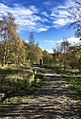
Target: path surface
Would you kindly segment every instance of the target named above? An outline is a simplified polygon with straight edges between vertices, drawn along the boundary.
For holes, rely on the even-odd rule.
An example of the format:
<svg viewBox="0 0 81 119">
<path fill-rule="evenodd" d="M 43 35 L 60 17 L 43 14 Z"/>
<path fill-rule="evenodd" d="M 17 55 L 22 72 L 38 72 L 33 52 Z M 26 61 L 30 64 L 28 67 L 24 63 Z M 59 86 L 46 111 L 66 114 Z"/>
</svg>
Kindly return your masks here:
<svg viewBox="0 0 81 119">
<path fill-rule="evenodd" d="M 81 117 L 78 116 L 79 112 L 79 107 L 77 105 L 77 101 L 75 99 L 75 92 L 71 91 L 68 87 L 68 83 L 58 75 L 57 74 L 47 70 L 46 69 L 45 78 L 43 82 L 43 86 L 35 92 L 35 94 L 22 101 L 21 103 L 9 106 L 6 106 L 2 113 L 1 111 L 0 114 L 0 119 L 81 119 Z"/>
</svg>

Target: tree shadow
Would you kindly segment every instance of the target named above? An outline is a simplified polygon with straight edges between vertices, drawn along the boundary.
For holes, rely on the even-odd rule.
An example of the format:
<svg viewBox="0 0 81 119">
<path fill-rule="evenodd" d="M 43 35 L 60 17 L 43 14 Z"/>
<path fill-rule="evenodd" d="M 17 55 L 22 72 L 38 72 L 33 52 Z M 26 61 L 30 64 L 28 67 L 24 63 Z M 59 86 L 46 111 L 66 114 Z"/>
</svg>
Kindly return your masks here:
<svg viewBox="0 0 81 119">
<path fill-rule="evenodd" d="M 31 119 L 55 119 L 59 118 L 60 119 L 62 118 L 67 119 L 72 119 L 70 118 L 75 119 L 80 119 L 79 114 L 78 116 L 79 112 L 79 109 L 78 111 L 76 105 L 68 105 L 70 106 L 65 109 L 61 108 L 63 109 L 57 107 L 56 109 L 54 105 L 54 104 L 51 104 L 49 103 L 45 105 L 43 103 L 39 104 L 38 105 L 35 101 L 32 105 L 31 100 L 30 103 L 23 103 L 11 105 L 5 105 L 4 109 L 1 111 L 0 112 L 0 116 L 1 118 L 8 117 L 16 118 L 19 117 L 22 119 L 24 118 Z M 55 102 L 55 104 L 56 106 L 57 102 Z"/>
<path fill-rule="evenodd" d="M 5 105 L 4 106 L 0 105 L 0 118 L 9 117 L 15 118 L 20 117 L 22 119 L 54 119 L 63 119 L 61 118 L 68 119 L 80 119 L 80 118 L 79 114 L 81 113 L 80 111 L 81 107 L 76 104 L 77 103 L 71 102 L 71 101 L 75 99 L 75 93 L 77 93 L 73 91 L 68 88 L 68 84 L 62 77 L 58 76 L 50 75 L 52 76 L 47 75 L 42 82 L 42 86 L 36 91 L 31 94 L 30 95 L 28 98 L 23 101 L 15 104 Z M 24 95 L 27 96 L 27 94 Z M 66 99 L 67 97 L 67 101 Z"/>
<path fill-rule="evenodd" d="M 61 96 L 66 96 L 72 99 L 76 99 L 76 94 L 77 92 L 70 89 L 69 86 L 68 82 L 60 76 L 56 76 L 55 74 L 55 76 L 51 76 L 47 75 L 46 77 L 45 75 L 45 78 L 43 82 L 44 87 L 43 85 L 36 93 L 35 91 L 35 97 L 36 95 L 39 96 L 37 95 L 42 96 L 40 95 L 44 96 L 42 95 L 46 96 L 44 95 L 54 96 L 58 96 L 56 97 Z"/>
</svg>

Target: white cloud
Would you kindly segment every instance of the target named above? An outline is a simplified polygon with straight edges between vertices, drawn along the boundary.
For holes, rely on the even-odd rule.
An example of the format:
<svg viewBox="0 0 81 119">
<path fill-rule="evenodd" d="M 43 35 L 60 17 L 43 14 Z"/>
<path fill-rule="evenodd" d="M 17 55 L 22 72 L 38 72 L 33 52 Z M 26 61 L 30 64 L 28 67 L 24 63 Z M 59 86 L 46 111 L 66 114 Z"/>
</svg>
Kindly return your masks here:
<svg viewBox="0 0 81 119">
<path fill-rule="evenodd" d="M 39 28 L 40 33 L 42 31 L 47 31 L 48 28 Z"/>
<path fill-rule="evenodd" d="M 22 29 L 26 30 L 31 31 L 33 30 L 37 32 L 40 32 L 48 30 L 48 27 L 41 23 L 43 22 L 47 22 L 49 21 L 45 18 L 41 18 L 41 17 L 35 14 L 39 13 L 39 10 L 34 6 L 33 5 L 28 7 L 27 9 L 26 7 L 16 4 L 15 4 L 13 8 L 9 7 L 6 5 L 2 3 L 0 3 L 0 19 L 3 14 L 6 15 L 8 11 L 9 12 L 12 13 L 16 20 L 15 21 L 18 25 L 19 30 L 24 30 Z"/>
<path fill-rule="evenodd" d="M 53 50 L 48 48 L 44 49 L 43 47 L 42 50 L 42 51 L 46 50 L 47 52 L 52 53 L 53 53 Z"/>
<path fill-rule="evenodd" d="M 49 28 L 54 27 L 52 28 L 57 28 L 62 27 L 75 21 L 73 20 L 75 19 L 70 19 L 72 18 L 72 14 L 68 12 L 67 8 L 72 6 L 75 4 L 70 0 L 66 0 L 64 7 L 63 5 L 62 5 L 55 7 L 54 5 L 54 8 L 50 9 L 49 8 L 49 13 L 46 11 L 45 11 L 38 9 L 33 5 L 26 7 L 23 6 L 18 4 L 14 4 L 14 7 L 10 7 L 5 4 L 1 3 L 0 4 L 0 19 L 3 13 L 4 15 L 8 12 L 12 13 L 16 20 L 17 25 L 18 23 L 18 28 L 21 30 L 25 29 L 29 31 L 33 30 L 37 32 L 47 31 Z M 51 1 L 45 1 L 47 2 L 43 2 L 44 7 L 46 4 L 47 6 L 52 5 Z M 7 0 L 3 0 L 5 1 Z M 77 17 L 78 19 L 78 16 Z"/>
<path fill-rule="evenodd" d="M 26 20 L 26 18 L 28 18 L 27 20 L 29 19 L 30 21 L 31 17 L 33 16 L 33 18 L 35 20 L 39 18 L 33 15 L 34 13 L 37 13 L 37 10 L 33 6 L 30 6 L 30 8 L 26 8 L 22 6 L 16 5 L 15 7 L 12 8 L 7 6 L 7 5 L 0 3 L 0 14 L 6 14 L 8 12 L 12 13 L 16 19 L 16 21 L 18 19 L 18 22 L 20 20 L 20 21 L 25 19 Z M 31 8 L 33 8 L 31 9 Z"/>
<path fill-rule="evenodd" d="M 51 4 L 51 2 L 49 1 L 47 1 L 42 3 L 46 6 L 50 6 Z"/>
<path fill-rule="evenodd" d="M 67 22 L 68 21 L 61 18 L 59 19 L 58 19 L 52 23 L 56 24 L 54 25 L 56 26 L 59 25 L 57 26 L 62 26 L 66 25 Z"/>
<path fill-rule="evenodd" d="M 41 14 L 47 17 L 49 17 L 48 13 L 44 11 L 45 12 L 41 12 Z"/>
<path fill-rule="evenodd" d="M 49 45 L 54 45 L 59 41 L 51 40 L 45 40 L 43 41 Z"/>
<path fill-rule="evenodd" d="M 36 7 L 33 5 L 29 7 L 34 13 L 37 13 L 38 12 L 38 8 L 37 10 Z"/>
<path fill-rule="evenodd" d="M 45 40 L 43 41 L 49 45 L 52 45 L 50 46 L 61 44 L 59 43 L 63 42 L 63 39 L 59 39 L 61 40 Z M 68 40 L 66 41 L 69 41 L 69 43 L 74 44 L 79 43 L 80 42 L 79 38 L 71 37 L 66 39 Z"/>
<path fill-rule="evenodd" d="M 53 53 L 53 50 L 49 49 L 46 49 L 46 51 L 50 52 L 48 53 Z"/>
<path fill-rule="evenodd" d="M 51 9 L 51 13 L 50 17 L 53 21 L 54 28 L 55 26 L 57 28 L 62 27 L 66 25 L 74 22 L 76 20 L 72 18 L 72 12 L 71 14 L 69 10 L 68 12 L 68 8 L 72 7 L 71 8 L 74 6 L 74 2 L 73 2 L 70 0 L 66 0 L 65 5 L 62 6 L 62 5 L 56 7 Z"/>
<path fill-rule="evenodd" d="M 80 38 L 71 37 L 71 38 L 66 39 L 71 43 L 74 44 L 72 43 L 77 43 L 81 41 L 79 40 Z"/>
</svg>

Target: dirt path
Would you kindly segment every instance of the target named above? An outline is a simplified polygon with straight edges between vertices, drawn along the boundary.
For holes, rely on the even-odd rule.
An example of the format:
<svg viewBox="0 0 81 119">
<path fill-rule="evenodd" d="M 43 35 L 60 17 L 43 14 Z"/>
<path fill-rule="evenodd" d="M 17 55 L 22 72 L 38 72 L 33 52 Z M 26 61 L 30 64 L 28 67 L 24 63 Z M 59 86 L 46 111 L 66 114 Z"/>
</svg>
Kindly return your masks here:
<svg viewBox="0 0 81 119">
<path fill-rule="evenodd" d="M 81 117 L 78 116 L 79 112 L 79 107 L 77 105 L 77 101 L 75 99 L 75 92 L 74 92 L 68 88 L 68 86 L 67 82 L 58 75 L 56 73 L 52 73 L 52 72 L 47 70 L 45 74 L 45 78 L 43 82 L 43 86 L 39 89 L 38 90 L 34 95 L 30 96 L 26 99 L 21 102 L 21 103 L 9 106 L 6 105 L 5 109 L 1 112 L 0 113 L 0 119 L 81 119 Z"/>
</svg>

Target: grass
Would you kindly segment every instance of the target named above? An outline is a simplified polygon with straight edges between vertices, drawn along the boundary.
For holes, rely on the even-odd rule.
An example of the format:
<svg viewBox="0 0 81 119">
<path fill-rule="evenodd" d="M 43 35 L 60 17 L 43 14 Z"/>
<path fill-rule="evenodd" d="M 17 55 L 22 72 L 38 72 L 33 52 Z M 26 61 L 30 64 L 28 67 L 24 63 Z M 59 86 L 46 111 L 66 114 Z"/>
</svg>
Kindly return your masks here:
<svg viewBox="0 0 81 119">
<path fill-rule="evenodd" d="M 15 101 L 19 100 L 23 98 L 23 96 L 27 96 L 33 94 L 34 92 L 35 91 L 36 91 L 38 87 L 40 87 L 42 83 L 41 84 L 43 77 L 43 73 L 42 75 L 40 71 L 38 71 L 38 72 L 35 76 L 33 70 L 33 68 L 25 65 L 19 66 L 11 65 L 13 66 L 5 66 L 5 67 L 0 69 L 0 95 L 1 99 L 0 100 L 5 103 L 11 103 L 9 102 L 13 103 L 11 102 L 15 103 L 13 101 L 15 98 Z"/>
<path fill-rule="evenodd" d="M 56 68 L 55 71 L 68 81 L 69 85 L 69 86 L 71 89 L 76 91 L 77 93 L 76 94 L 77 98 L 80 102 L 81 104 L 81 75 L 76 69 L 75 71 L 73 70 L 68 71 L 67 69 L 67 71 L 59 69 Z"/>
</svg>

